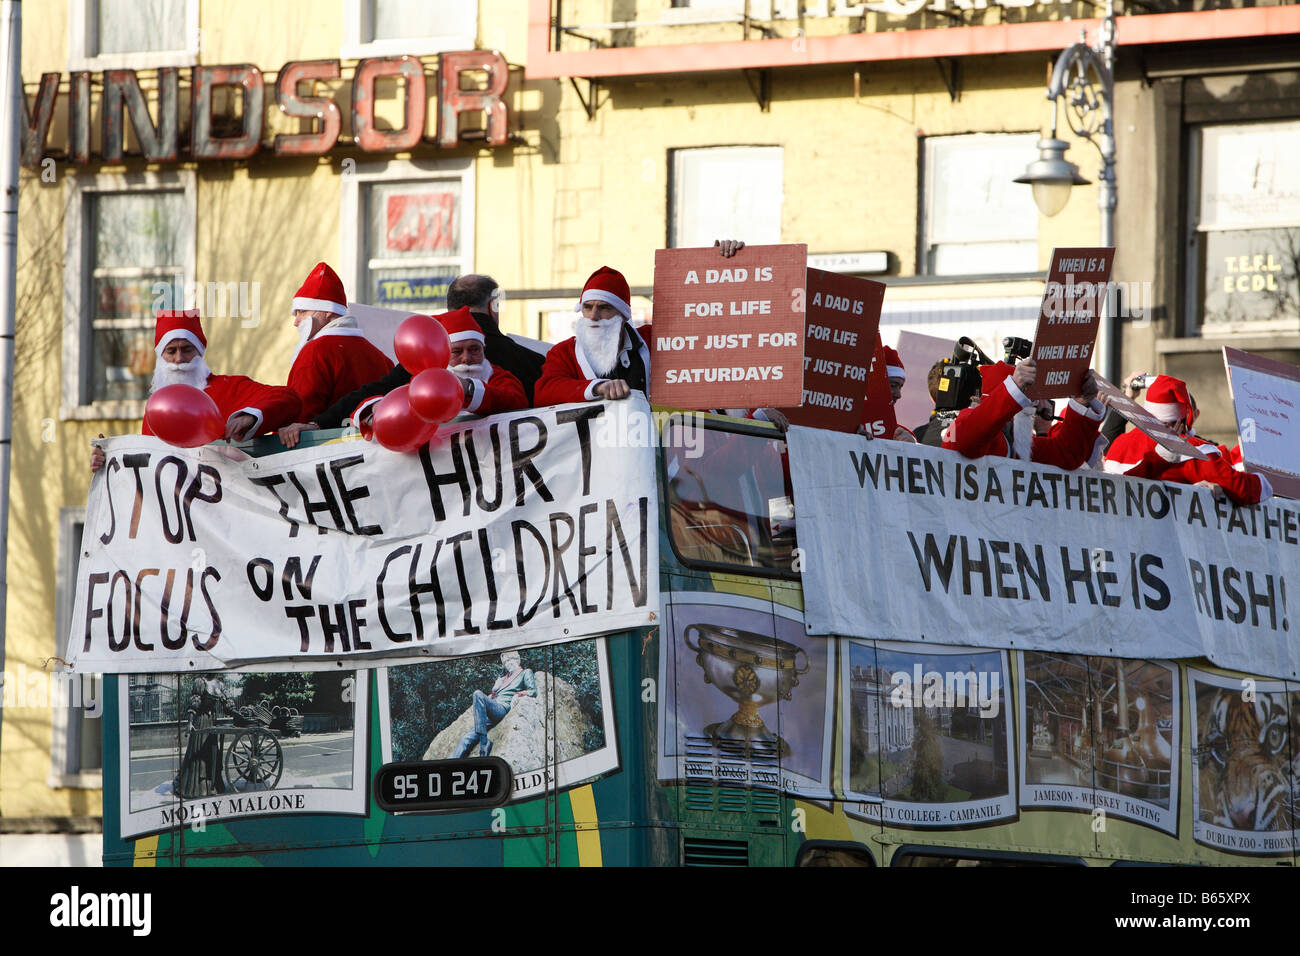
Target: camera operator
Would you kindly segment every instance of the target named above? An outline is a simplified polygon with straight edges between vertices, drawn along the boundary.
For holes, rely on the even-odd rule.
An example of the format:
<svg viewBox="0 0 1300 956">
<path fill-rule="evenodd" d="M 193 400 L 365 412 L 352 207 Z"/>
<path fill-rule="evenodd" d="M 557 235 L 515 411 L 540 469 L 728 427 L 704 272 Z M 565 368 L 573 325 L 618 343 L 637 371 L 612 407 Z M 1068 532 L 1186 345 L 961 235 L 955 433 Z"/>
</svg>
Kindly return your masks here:
<svg viewBox="0 0 1300 956">
<path fill-rule="evenodd" d="M 1080 393 L 1069 402 L 1059 427 L 1051 428 L 1052 402 L 1045 400 L 1034 402 L 1024 392 L 1033 386 L 1036 378 L 1036 365 L 1032 359 L 1022 358 L 1013 366 L 1005 362 L 981 368 L 982 398 L 977 406 L 961 411 L 944 433 L 942 447 L 954 449 L 971 458 L 993 455 L 1029 460 L 1070 470 L 1080 467 L 1093 453 L 1105 407 L 1097 399 L 1097 383 L 1091 370 L 1085 375 Z M 1051 430 L 1048 434 L 1036 434 L 1035 424 L 1040 420 Z"/>
<path fill-rule="evenodd" d="M 924 444 L 939 448 L 943 444 L 943 433 L 952 425 L 961 412 L 979 403 L 982 392 L 982 368 L 993 364 L 993 360 L 971 339 L 962 336 L 955 344 L 952 357 L 940 361 L 930 371 L 930 389 L 935 408 L 919 440 Z"/>
</svg>

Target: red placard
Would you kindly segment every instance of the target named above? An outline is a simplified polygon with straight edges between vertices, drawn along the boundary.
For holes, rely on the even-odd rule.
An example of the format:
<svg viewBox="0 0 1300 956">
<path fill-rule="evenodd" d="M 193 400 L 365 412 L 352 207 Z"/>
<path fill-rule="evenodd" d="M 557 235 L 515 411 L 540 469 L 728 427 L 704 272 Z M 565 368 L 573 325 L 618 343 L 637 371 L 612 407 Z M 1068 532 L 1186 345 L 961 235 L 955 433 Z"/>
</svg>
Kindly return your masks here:
<svg viewBox="0 0 1300 956">
<path fill-rule="evenodd" d="M 804 358 L 806 245 L 747 246 L 733 257 L 723 259 L 715 248 L 663 250 L 656 251 L 654 287 L 654 351 L 652 356 L 650 393 L 652 403 L 690 409 L 797 405 L 801 401 Z"/>
<path fill-rule="evenodd" d="M 892 395 L 882 351 L 882 341 L 878 332 L 875 337 L 867 384 L 865 403 L 861 419 L 870 437 L 892 439 L 897 426 L 897 419 L 893 406 Z"/>
<path fill-rule="evenodd" d="M 1107 247 L 1083 247 L 1054 249 L 1031 354 L 1037 366 L 1036 384 L 1027 394 L 1034 399 L 1072 397 L 1080 392 L 1083 379 L 1093 359 L 1093 349 L 1105 303 L 1115 249 Z"/>
<path fill-rule="evenodd" d="M 1099 387 L 1099 396 L 1107 406 L 1168 450 L 1182 456 L 1205 460 L 1208 456 L 1153 416 L 1141 405 L 1132 399 L 1098 373 L 1095 377 Z"/>
<path fill-rule="evenodd" d="M 878 324 L 886 286 L 876 281 L 810 268 L 807 272 L 807 309 L 802 403 L 800 407 L 782 409 L 791 424 L 854 433 L 862 420 L 862 408 L 872 356 L 872 342 L 879 342 Z"/>
</svg>

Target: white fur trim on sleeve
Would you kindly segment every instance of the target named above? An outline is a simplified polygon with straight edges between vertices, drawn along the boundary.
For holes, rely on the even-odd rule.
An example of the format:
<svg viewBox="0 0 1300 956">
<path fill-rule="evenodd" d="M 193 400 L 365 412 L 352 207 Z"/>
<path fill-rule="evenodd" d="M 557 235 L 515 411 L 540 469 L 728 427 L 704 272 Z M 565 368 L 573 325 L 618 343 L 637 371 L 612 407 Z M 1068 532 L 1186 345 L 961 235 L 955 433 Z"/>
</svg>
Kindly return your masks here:
<svg viewBox="0 0 1300 956">
<path fill-rule="evenodd" d="M 596 387 L 610 380 L 606 379 L 596 379 L 589 383 L 584 393 L 585 400 L 591 401 L 597 399 L 596 391 Z"/>
<path fill-rule="evenodd" d="M 469 402 L 465 407 L 465 411 L 472 412 L 476 412 L 481 405 L 486 395 L 486 386 L 480 381 L 471 378 L 471 397 Z"/>
<path fill-rule="evenodd" d="M 1028 408 L 1032 403 L 1031 401 L 1014 381 L 1010 374 L 1004 380 L 1004 384 L 1008 392 L 1016 401 L 1022 409 Z"/>
<path fill-rule="evenodd" d="M 1081 415 L 1091 420 L 1097 421 L 1101 421 L 1104 416 L 1105 408 L 1098 400 L 1094 399 L 1086 406 L 1080 403 L 1075 399 L 1071 398 L 1068 403 L 1068 406 Z"/>
<path fill-rule="evenodd" d="M 243 414 L 249 414 L 255 418 L 255 423 L 253 427 L 247 434 L 244 440 L 247 440 L 260 433 L 263 420 L 263 414 L 259 409 L 251 407 L 240 408 L 227 419 L 227 427 L 236 416 Z"/>
</svg>

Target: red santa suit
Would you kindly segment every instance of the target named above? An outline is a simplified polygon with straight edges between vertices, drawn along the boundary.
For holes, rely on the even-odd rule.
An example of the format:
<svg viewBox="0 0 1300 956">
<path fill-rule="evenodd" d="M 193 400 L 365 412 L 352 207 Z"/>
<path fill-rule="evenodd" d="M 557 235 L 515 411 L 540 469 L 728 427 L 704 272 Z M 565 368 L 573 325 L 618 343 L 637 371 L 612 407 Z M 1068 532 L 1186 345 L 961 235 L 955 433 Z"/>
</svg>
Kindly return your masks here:
<svg viewBox="0 0 1300 956">
<path fill-rule="evenodd" d="M 967 457 L 974 458 L 990 455 L 1012 457 L 1012 450 L 1002 429 L 1016 415 L 1033 404 L 1011 378 L 1012 368 L 1007 362 L 981 367 L 984 395 L 978 406 L 962 410 L 943 437 L 943 447 L 957 450 Z M 1033 436 L 1031 456 L 1033 461 L 1069 470 L 1075 469 L 1087 462 L 1096 443 L 1105 408 L 1095 398 L 1087 407 L 1071 398 L 1059 427 L 1046 436 Z"/>
<path fill-rule="evenodd" d="M 611 379 L 598 376 L 575 336 L 557 344 L 548 351 L 541 377 L 535 387 L 536 406 L 542 406 L 594 400 L 596 386 Z M 624 350 L 635 348 L 649 376 L 650 356 L 649 343 L 653 341 L 652 326 L 647 325 L 637 329 L 624 322 Z"/>
<path fill-rule="evenodd" d="M 288 387 L 300 396 L 302 403 L 302 420 L 314 421 L 316 415 L 345 395 L 384 376 L 394 367 L 385 354 L 368 341 L 351 316 L 345 316 L 328 324 L 303 346 L 294 360 L 288 379 Z"/>
<path fill-rule="evenodd" d="M 1220 447 L 1189 432 L 1183 438 L 1208 456 L 1208 460 L 1185 458 L 1167 450 L 1144 432 L 1135 428 L 1116 438 L 1106 453 L 1105 471 L 1136 477 L 1190 484 L 1206 481 L 1219 485 L 1230 500 L 1237 504 L 1254 504 L 1272 497 L 1273 490 L 1265 477 L 1236 469 Z M 1144 405 L 1153 416 L 1170 426 L 1182 421 L 1190 424 L 1193 414 L 1190 394 L 1185 383 L 1173 377 L 1161 375 L 1149 387 Z"/>
<path fill-rule="evenodd" d="M 630 288 L 622 275 L 609 267 L 602 267 L 587 280 L 575 311 L 580 311 L 582 303 L 592 301 L 606 302 L 614 307 L 624 319 L 619 357 L 609 378 L 603 377 L 593 368 L 591 361 L 576 336 L 554 345 L 547 354 L 541 376 L 533 389 L 537 406 L 596 400 L 596 386 L 613 378 L 620 378 L 637 387 L 629 378 L 629 372 L 640 368 L 644 374 L 644 385 L 648 388 L 650 372 L 650 343 L 653 339 L 652 326 L 647 325 L 635 330 L 630 323 Z"/>
<path fill-rule="evenodd" d="M 274 430 L 297 420 L 302 405 L 298 395 L 287 387 L 264 385 L 244 376 L 210 374 L 204 390 L 213 399 L 226 423 L 239 414 L 250 414 L 257 421 L 246 437 Z M 192 343 L 201 355 L 205 355 L 206 345 L 198 311 L 160 311 L 156 318 L 155 350 L 159 357 L 168 343 L 179 338 Z M 154 435 L 146 419 L 142 424 L 142 434 Z"/>
<path fill-rule="evenodd" d="M 246 437 L 273 431 L 299 420 L 300 400 L 297 394 L 287 387 L 265 385 L 244 376 L 211 374 L 204 390 L 214 401 L 227 424 L 234 416 L 244 413 L 251 415 L 256 419 L 256 423 Z M 142 426 L 142 434 L 149 435 L 154 434 L 146 420 Z"/>
<path fill-rule="evenodd" d="M 344 396 L 366 384 L 381 378 L 392 369 L 393 363 L 376 347 L 368 341 L 352 316 L 348 315 L 344 287 L 336 273 L 325 262 L 319 262 L 295 294 L 292 304 L 293 311 L 325 311 L 337 316 L 303 345 L 295 357 L 288 379 L 288 387 L 298 394 L 302 401 L 302 421 L 314 421 L 316 415 Z"/>
</svg>

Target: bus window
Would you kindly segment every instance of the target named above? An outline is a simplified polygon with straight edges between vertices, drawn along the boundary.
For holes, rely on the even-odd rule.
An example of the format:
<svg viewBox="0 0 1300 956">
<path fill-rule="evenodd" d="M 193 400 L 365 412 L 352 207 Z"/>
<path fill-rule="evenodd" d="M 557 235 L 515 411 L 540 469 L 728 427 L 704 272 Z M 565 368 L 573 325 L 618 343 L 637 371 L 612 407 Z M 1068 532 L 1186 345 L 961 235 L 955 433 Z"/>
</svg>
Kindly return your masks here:
<svg viewBox="0 0 1300 956">
<path fill-rule="evenodd" d="M 848 843 L 836 843 L 817 841 L 809 841 L 801 847 L 795 863 L 795 867 L 875 867 L 875 862 L 869 850 L 859 845 Z"/>
<path fill-rule="evenodd" d="M 793 577 L 795 538 L 793 505 L 784 443 L 774 431 L 740 425 L 725 427 L 711 421 L 705 428 L 673 418 L 664 427 L 663 449 L 671 546 L 685 566 Z"/>
<path fill-rule="evenodd" d="M 1073 857 L 948 847 L 902 846 L 895 853 L 891 862 L 892 867 L 1030 867 L 1053 866 L 1066 867 L 1087 866 L 1083 860 Z"/>
</svg>

